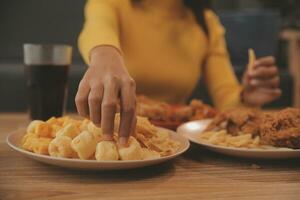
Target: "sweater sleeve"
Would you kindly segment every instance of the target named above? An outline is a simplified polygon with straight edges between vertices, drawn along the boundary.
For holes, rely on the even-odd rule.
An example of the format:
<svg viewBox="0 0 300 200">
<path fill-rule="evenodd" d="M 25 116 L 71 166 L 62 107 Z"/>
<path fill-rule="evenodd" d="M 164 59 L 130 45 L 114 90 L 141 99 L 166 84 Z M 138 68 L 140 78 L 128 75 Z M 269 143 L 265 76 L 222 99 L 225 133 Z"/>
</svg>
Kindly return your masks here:
<svg viewBox="0 0 300 200">
<path fill-rule="evenodd" d="M 232 68 L 227 50 L 226 44 L 224 36 L 225 31 L 218 18 L 210 9 L 205 12 L 205 16 L 209 33 L 209 46 L 208 53 L 205 66 L 203 72 L 206 85 L 216 107 L 221 110 L 236 106 L 241 104 L 241 100 L 240 95 L 242 88 L 237 79 Z"/>
<path fill-rule="evenodd" d="M 85 6 L 84 12 L 85 14 L 85 21 L 81 32 L 78 39 L 78 46 L 81 54 L 87 64 L 89 64 L 89 56 L 90 50 L 99 45 L 110 45 L 120 50 L 119 31 L 119 26 L 118 11 L 117 7 L 112 0 L 88 0 Z"/>
</svg>

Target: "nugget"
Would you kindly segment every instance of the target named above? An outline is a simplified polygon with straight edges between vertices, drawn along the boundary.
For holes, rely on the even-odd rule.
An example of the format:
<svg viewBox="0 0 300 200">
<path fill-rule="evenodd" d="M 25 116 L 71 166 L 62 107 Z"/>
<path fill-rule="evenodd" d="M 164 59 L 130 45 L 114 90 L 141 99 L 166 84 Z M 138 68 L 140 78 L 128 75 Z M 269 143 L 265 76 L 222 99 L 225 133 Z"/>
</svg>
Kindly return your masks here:
<svg viewBox="0 0 300 200">
<path fill-rule="evenodd" d="M 71 148 L 71 144 L 72 140 L 70 137 L 66 136 L 60 136 L 58 137 L 57 137 L 50 142 L 48 149 L 50 156 L 56 157 L 67 158 L 72 158 L 75 153 L 73 149 Z"/>
<path fill-rule="evenodd" d="M 80 127 L 79 127 L 81 131 L 87 131 L 88 129 L 88 125 L 91 121 L 88 119 L 84 119 L 81 123 Z"/>
<path fill-rule="evenodd" d="M 116 144 L 112 141 L 101 141 L 97 144 L 95 156 L 96 160 L 118 160 L 119 158 L 119 156 Z"/>
<path fill-rule="evenodd" d="M 134 137 L 130 137 L 128 141 L 128 147 L 120 147 L 119 150 L 120 159 L 123 160 L 141 160 L 142 158 L 142 148 L 139 143 Z"/>
<path fill-rule="evenodd" d="M 65 136 L 66 136 L 72 139 L 76 137 L 80 132 L 80 129 L 74 125 L 72 124 L 67 124 L 66 126 L 61 129 L 56 133 L 56 137 Z"/>
<path fill-rule="evenodd" d="M 103 135 L 102 130 L 102 129 L 96 126 L 93 122 L 89 122 L 87 126 L 87 130 L 92 133 L 93 133 L 94 137 L 99 141 L 101 140 Z"/>
<path fill-rule="evenodd" d="M 29 125 L 27 129 L 27 133 L 33 133 L 38 137 L 52 137 L 51 134 L 52 130 L 51 125 L 50 125 L 45 122 L 39 120 L 36 120 L 32 121 Z"/>
<path fill-rule="evenodd" d="M 35 141 L 36 143 L 37 136 L 33 133 L 28 132 L 28 133 L 23 136 L 21 143 L 22 148 L 29 151 L 33 152 L 33 148 Z"/>
<path fill-rule="evenodd" d="M 71 145 L 71 146 L 73 149 L 78 155 L 80 159 L 87 159 L 91 158 L 94 154 L 96 149 L 96 145 L 100 141 L 95 138 L 93 133 L 86 131 L 84 131 L 82 132 L 72 140 Z"/>
<path fill-rule="evenodd" d="M 33 152 L 36 153 L 45 155 L 49 155 L 48 148 L 49 145 L 52 139 L 51 138 L 41 137 L 40 138 L 36 138 L 36 139 L 33 143 Z"/>
</svg>

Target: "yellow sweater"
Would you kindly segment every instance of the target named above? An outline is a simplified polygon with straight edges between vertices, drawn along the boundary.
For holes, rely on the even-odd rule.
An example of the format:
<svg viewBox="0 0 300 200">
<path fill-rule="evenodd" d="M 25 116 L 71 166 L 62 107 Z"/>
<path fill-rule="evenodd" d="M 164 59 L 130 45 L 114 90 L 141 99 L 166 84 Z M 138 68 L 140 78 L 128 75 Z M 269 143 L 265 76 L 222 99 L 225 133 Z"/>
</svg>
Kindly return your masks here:
<svg viewBox="0 0 300 200">
<path fill-rule="evenodd" d="M 123 54 L 126 66 L 130 74 L 137 83 L 137 93 L 144 94 L 156 99 L 174 103 L 182 102 L 187 99 L 193 90 L 202 75 L 216 107 L 222 110 L 236 105 L 240 103 L 240 94 L 241 88 L 233 72 L 224 40 L 224 30 L 217 16 L 210 10 L 205 11 L 205 18 L 209 32 L 209 37 L 207 37 L 202 29 L 197 23 L 195 17 L 189 9 L 184 15 L 180 16 L 170 12 L 166 8 L 176 1 L 174 0 L 152 0 L 153 6 L 149 0 L 141 7 L 133 5 L 130 0 L 89 0 L 86 5 L 85 10 L 85 21 L 83 29 L 79 37 L 79 49 L 86 63 L 89 64 L 89 53 L 92 48 L 99 45 L 111 45 L 119 49 Z"/>
</svg>

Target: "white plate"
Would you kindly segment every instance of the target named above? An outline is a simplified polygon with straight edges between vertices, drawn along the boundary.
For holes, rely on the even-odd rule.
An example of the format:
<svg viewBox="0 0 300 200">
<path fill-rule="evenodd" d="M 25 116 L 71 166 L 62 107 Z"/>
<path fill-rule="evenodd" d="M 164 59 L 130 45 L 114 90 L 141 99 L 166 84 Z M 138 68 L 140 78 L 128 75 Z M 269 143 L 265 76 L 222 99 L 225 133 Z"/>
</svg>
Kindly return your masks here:
<svg viewBox="0 0 300 200">
<path fill-rule="evenodd" d="M 96 170 L 106 170 L 127 169 L 136 168 L 158 164 L 172 159 L 178 156 L 186 151 L 189 147 L 189 140 L 173 131 L 167 129 L 159 128 L 170 133 L 171 138 L 176 141 L 180 142 L 180 147 L 176 153 L 172 155 L 163 157 L 157 159 L 145 160 L 119 161 L 107 161 L 85 160 L 73 159 L 61 158 L 57 158 L 38 154 L 27 151 L 19 147 L 21 139 L 24 134 L 26 129 L 20 129 L 13 132 L 7 137 L 7 143 L 11 148 L 29 158 L 45 163 L 62 167 L 69 168 L 77 169 Z"/>
<path fill-rule="evenodd" d="M 274 159 L 278 159 L 293 158 L 300 157 L 300 150 L 289 149 L 285 148 L 271 149 L 251 149 L 245 148 L 225 147 L 211 144 L 203 142 L 204 141 L 199 141 L 199 135 L 202 134 L 205 129 L 211 121 L 211 119 L 206 119 L 208 120 L 201 120 L 193 121 L 185 123 L 178 127 L 177 132 L 187 138 L 192 142 L 196 144 L 200 145 L 215 152 L 221 153 L 227 155 L 248 158 L 253 158 Z"/>
</svg>

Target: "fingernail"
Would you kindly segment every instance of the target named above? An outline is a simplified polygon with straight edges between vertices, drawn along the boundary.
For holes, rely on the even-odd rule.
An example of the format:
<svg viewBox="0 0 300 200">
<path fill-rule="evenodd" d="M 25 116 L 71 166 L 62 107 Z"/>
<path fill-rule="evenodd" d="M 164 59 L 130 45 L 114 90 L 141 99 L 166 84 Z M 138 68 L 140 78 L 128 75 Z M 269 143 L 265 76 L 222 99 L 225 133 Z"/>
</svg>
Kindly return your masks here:
<svg viewBox="0 0 300 200">
<path fill-rule="evenodd" d="M 127 138 L 125 137 L 120 137 L 119 139 L 119 143 L 122 145 L 126 145 L 127 143 Z"/>
</svg>

